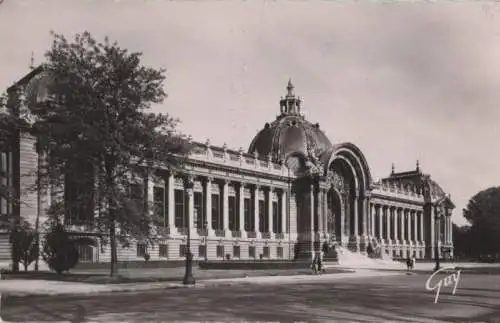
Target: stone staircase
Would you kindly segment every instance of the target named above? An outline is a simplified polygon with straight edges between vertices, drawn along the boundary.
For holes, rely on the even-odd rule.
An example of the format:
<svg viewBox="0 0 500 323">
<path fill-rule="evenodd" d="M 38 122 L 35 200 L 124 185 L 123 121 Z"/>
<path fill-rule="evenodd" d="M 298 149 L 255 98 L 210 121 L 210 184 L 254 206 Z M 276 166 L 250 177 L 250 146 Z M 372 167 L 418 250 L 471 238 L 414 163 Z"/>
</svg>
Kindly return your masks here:
<svg viewBox="0 0 500 323">
<path fill-rule="evenodd" d="M 341 246 L 337 246 L 336 250 L 338 254 L 338 264 L 343 267 L 356 268 L 379 269 L 399 269 L 404 268 L 404 264 L 393 260 L 387 256 L 381 259 L 379 258 L 371 258 L 361 253 L 351 251 L 346 248 Z"/>
</svg>

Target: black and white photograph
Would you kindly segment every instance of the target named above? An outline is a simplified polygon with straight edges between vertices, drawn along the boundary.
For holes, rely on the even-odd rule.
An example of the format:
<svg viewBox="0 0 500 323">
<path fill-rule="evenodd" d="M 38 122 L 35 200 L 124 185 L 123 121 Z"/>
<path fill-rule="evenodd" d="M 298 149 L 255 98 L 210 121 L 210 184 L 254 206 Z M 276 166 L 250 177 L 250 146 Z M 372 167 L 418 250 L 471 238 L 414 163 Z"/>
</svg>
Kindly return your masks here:
<svg viewBox="0 0 500 323">
<path fill-rule="evenodd" d="M 291 0 L 0 0 L 0 322 L 500 322 L 500 3 L 495 1 Z"/>
</svg>

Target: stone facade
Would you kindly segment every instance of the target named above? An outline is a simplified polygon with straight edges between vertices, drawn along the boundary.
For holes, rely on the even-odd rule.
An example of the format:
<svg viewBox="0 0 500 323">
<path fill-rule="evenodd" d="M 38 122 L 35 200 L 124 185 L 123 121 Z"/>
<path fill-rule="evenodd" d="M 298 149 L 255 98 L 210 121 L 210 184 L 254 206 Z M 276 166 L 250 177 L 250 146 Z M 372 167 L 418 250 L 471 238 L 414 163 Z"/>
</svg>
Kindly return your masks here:
<svg viewBox="0 0 500 323">
<path fill-rule="evenodd" d="M 118 251 L 118 260 L 143 260 L 143 254 L 148 253 L 152 260 L 179 260 L 184 258 L 189 232 L 191 249 L 195 260 L 248 259 L 277 259 L 310 258 L 319 252 L 324 242 L 345 246 L 355 251 L 366 253 L 369 245 L 392 257 L 405 257 L 414 255 L 418 258 L 434 258 L 434 244 L 450 249 L 448 255 L 453 255 L 451 213 L 454 206 L 448 195 L 417 166 L 415 170 L 401 173 L 392 172 L 389 176 L 378 181 L 373 181 L 368 164 L 360 149 L 351 143 L 332 144 L 319 128 L 319 124 L 311 124 L 301 115 L 301 101 L 293 93 L 293 85 L 289 82 L 286 97 L 280 101 L 280 114 L 274 122 L 265 126 L 252 142 L 247 152 L 214 146 L 209 143 L 196 143 L 186 162 L 186 173 L 178 174 L 159 169 L 160 180 L 146 179 L 148 200 L 155 205 L 160 240 L 156 246 L 147 246 L 140 241 Z M 23 135 L 20 139 L 16 187 L 22 192 L 21 186 L 34 183 L 35 177 L 19 174 L 35 174 L 39 157 L 33 149 L 33 139 Z M 50 204 L 51 198 L 49 194 L 29 193 L 23 197 L 27 203 L 12 211 L 34 223 L 37 216 L 42 223 L 45 218 L 44 211 Z M 82 262 L 108 262 L 111 255 L 107 246 L 88 247 L 81 250 Z M 68 228 L 75 232 L 84 233 L 88 231 L 84 222 L 67 219 Z M 44 91 L 31 87 L 29 75 L 17 84 L 38 94 Z M 186 188 L 186 181 L 192 184 Z"/>
</svg>

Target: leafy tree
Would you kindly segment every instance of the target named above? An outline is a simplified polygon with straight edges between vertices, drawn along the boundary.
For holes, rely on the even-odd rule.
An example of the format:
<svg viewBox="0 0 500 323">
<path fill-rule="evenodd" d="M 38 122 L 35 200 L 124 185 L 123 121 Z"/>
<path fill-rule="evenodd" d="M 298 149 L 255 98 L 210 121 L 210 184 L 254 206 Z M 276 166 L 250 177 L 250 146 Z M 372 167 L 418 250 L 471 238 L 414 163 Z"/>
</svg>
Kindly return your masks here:
<svg viewBox="0 0 500 323">
<path fill-rule="evenodd" d="M 79 256 L 76 242 L 71 240 L 69 233 L 65 229 L 64 225 L 60 223 L 54 223 L 48 231 L 45 237 L 43 252 L 43 257 L 50 268 L 60 274 L 71 269 L 77 264 Z"/>
<path fill-rule="evenodd" d="M 141 54 L 121 49 L 116 42 L 112 43 L 106 38 L 103 43 L 97 41 L 87 32 L 76 35 L 73 41 L 68 41 L 63 35 L 53 34 L 52 48 L 46 53 L 47 60 L 42 69 L 52 77 L 48 85 L 49 98 L 29 108 L 35 120 L 30 132 L 38 138 L 38 149 L 44 152 L 47 161 L 40 173 L 42 187 L 50 186 L 53 194 L 68 195 L 68 182 L 79 189 L 72 200 L 65 199 L 52 205 L 51 213 L 58 217 L 76 213 L 99 214 L 93 223 L 93 229 L 101 233 L 105 243 L 109 240 L 111 248 L 111 263 L 110 274 L 115 275 L 117 271 L 117 242 L 126 245 L 133 238 L 154 239 L 154 227 L 148 204 L 144 200 L 144 191 L 138 194 L 134 181 L 154 177 L 158 165 L 173 169 L 182 167 L 183 160 L 190 148 L 189 139 L 175 131 L 177 121 L 167 115 L 148 112 L 153 104 L 161 103 L 166 96 L 163 87 L 165 78 L 163 69 L 158 70 L 143 66 L 140 59 Z"/>
<path fill-rule="evenodd" d="M 25 121 L 23 111 L 20 111 L 20 100 L 19 96 L 10 96 L 3 94 L 0 98 L 0 152 L 9 152 L 13 151 L 18 143 L 18 139 L 20 131 L 27 131 L 30 125 Z M 24 243 L 25 241 L 22 236 L 25 232 L 25 224 L 21 218 L 8 216 L 0 218 L 0 225 L 2 229 L 6 229 L 11 233 L 10 238 L 12 259 L 13 263 L 12 267 L 13 271 L 17 272 L 19 268 L 19 262 L 23 260 L 28 261 L 31 257 L 25 258 L 22 254 L 22 250 L 29 252 L 24 245 L 18 245 L 18 243 Z M 12 187 L 5 186 L 2 180 L 0 183 L 0 197 L 14 205 L 20 203 Z M 2 172 L 0 175 L 2 177 L 7 175 Z"/>
<path fill-rule="evenodd" d="M 468 242 L 469 248 L 467 249 L 470 254 L 474 256 L 500 253 L 500 241 L 497 236 L 500 236 L 500 187 L 492 187 L 479 192 L 472 197 L 463 211 L 463 215 L 471 225 L 464 234 Z"/>
<path fill-rule="evenodd" d="M 10 234 L 10 238 L 12 257 L 13 262 L 18 263 L 22 263 L 24 267 L 25 271 L 27 271 L 30 264 L 35 261 L 38 257 L 39 253 L 39 247 L 37 239 L 37 233 L 32 229 L 30 224 L 26 221 L 22 221 L 21 225 L 17 225 L 12 228 Z"/>
</svg>

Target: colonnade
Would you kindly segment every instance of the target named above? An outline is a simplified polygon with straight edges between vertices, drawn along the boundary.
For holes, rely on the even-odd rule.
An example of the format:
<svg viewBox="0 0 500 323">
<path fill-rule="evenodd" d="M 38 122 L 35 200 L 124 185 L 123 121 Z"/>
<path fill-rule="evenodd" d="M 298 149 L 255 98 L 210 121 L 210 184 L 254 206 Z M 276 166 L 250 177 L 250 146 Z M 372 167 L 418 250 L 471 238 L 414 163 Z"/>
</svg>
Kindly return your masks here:
<svg viewBox="0 0 500 323">
<path fill-rule="evenodd" d="M 165 200 L 167 204 L 165 216 L 167 220 L 165 224 L 171 235 L 184 234 L 186 230 L 190 230 L 191 236 L 203 235 L 210 237 L 272 239 L 283 239 L 287 229 L 287 190 L 282 187 L 235 181 L 224 178 L 218 178 L 207 176 L 194 176 L 186 180 L 182 184 L 176 183 L 175 173 L 169 173 L 165 181 Z M 176 210 L 175 203 L 175 189 L 182 190 L 186 193 L 187 217 L 187 224 L 183 227 L 175 225 Z M 218 195 L 222 200 L 222 227 L 214 228 L 212 224 L 212 194 Z M 203 217 L 202 228 L 196 228 L 195 219 L 194 192 L 202 192 L 204 205 L 202 214 L 197 215 Z M 230 228 L 229 196 L 234 196 L 237 200 L 233 214 L 237 227 Z M 261 205 L 260 201 L 264 201 L 264 215 L 267 219 L 267 228 L 260 228 Z M 274 226 L 275 215 L 273 211 L 273 202 L 277 202 L 279 209 L 276 216 L 281 217 L 277 227 Z M 153 184 L 148 186 L 148 199 L 153 200 L 153 187 L 159 184 Z M 248 199 L 249 210 L 245 215 L 245 199 Z M 245 223 L 248 224 L 249 218 L 253 220 L 249 227 L 245 228 Z M 202 185 L 202 189 L 196 188 L 195 181 Z M 214 185 L 218 187 L 218 191 L 213 192 Z"/>
</svg>

